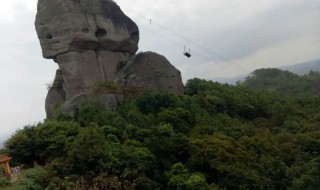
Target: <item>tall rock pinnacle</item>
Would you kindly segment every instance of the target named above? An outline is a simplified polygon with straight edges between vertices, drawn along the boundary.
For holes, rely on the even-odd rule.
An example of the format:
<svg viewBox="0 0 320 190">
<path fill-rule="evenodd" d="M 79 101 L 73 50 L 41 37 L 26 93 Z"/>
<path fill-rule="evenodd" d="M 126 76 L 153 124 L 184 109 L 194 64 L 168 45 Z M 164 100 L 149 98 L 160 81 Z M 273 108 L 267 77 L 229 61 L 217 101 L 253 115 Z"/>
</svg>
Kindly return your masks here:
<svg viewBox="0 0 320 190">
<path fill-rule="evenodd" d="M 119 6 L 111 0 L 38 0 L 38 8 L 35 25 L 41 45 L 44 58 L 54 58 L 61 54 L 69 52 L 79 52 L 89 50 L 97 50 L 121 52 L 126 52 L 133 54 L 138 50 L 139 30 L 136 24 L 122 12 Z"/>
<path fill-rule="evenodd" d="M 126 95 L 121 89 L 129 89 L 133 92 L 136 91 L 153 90 L 159 92 L 163 92 L 167 91 L 179 94 L 183 93 L 183 86 L 180 72 L 171 65 L 166 58 L 155 53 L 149 52 L 134 55 L 138 49 L 139 35 L 139 30 L 136 24 L 122 12 L 119 6 L 111 0 L 39 0 L 35 25 L 42 49 L 43 57 L 54 60 L 59 66 L 54 82 L 48 93 L 46 100 L 46 110 L 48 118 L 52 117 L 54 108 L 58 107 L 63 113 L 72 114 L 75 106 L 84 101 L 95 101 L 108 107 L 115 107 Z M 96 91 L 97 85 L 105 83 L 117 83 L 120 87 L 116 94 L 113 90 Z"/>
</svg>

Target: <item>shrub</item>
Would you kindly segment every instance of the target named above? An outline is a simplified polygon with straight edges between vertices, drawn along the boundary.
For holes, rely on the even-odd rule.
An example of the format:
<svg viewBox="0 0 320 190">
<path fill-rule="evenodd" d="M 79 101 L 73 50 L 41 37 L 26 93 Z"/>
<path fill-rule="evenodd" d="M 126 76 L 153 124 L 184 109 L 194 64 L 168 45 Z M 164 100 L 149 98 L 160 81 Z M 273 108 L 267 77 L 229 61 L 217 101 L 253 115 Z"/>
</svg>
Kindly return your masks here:
<svg viewBox="0 0 320 190">
<path fill-rule="evenodd" d="M 10 183 L 8 179 L 3 177 L 0 177 L 0 187 L 5 187 L 9 185 Z"/>
<path fill-rule="evenodd" d="M 39 190 L 43 189 L 49 185 L 50 179 L 49 172 L 45 169 L 42 167 L 38 167 L 30 169 L 24 171 L 19 178 L 17 184 L 18 182 L 18 186 L 22 187 L 26 190 Z"/>
</svg>

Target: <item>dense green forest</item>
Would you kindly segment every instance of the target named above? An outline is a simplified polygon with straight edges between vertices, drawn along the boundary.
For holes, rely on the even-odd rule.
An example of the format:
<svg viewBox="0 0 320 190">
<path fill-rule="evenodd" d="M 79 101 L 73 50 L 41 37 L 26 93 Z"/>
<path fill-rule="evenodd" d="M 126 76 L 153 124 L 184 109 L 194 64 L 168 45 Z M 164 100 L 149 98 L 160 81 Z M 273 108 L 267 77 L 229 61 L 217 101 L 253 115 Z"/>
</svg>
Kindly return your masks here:
<svg viewBox="0 0 320 190">
<path fill-rule="evenodd" d="M 304 190 L 318 190 L 320 185 L 320 100 L 315 86 L 320 83 L 320 74 L 314 71 L 305 76 L 298 76 L 291 73 L 274 69 L 256 70 L 245 82 L 233 86 L 195 78 L 187 81 L 184 95 L 180 96 L 167 93 L 162 94 L 147 92 L 138 97 L 126 100 L 115 111 L 108 111 L 93 103 L 85 103 L 78 107 L 73 117 L 57 114 L 55 118 L 36 125 L 25 126 L 6 141 L 3 152 L 13 157 L 11 164 L 23 164 L 32 168 L 34 161 L 44 166 L 26 170 L 20 177 L 17 184 L 26 189 L 119 189 L 150 189 L 216 190 L 220 189 L 231 190 L 245 189 Z"/>
</svg>

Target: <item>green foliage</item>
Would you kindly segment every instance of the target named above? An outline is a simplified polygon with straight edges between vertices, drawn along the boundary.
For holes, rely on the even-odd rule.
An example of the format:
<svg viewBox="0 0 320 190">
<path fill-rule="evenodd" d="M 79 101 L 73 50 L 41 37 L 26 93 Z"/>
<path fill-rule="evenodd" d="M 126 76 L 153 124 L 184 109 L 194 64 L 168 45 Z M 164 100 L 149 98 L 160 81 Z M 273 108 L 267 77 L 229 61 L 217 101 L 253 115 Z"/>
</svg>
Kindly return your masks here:
<svg viewBox="0 0 320 190">
<path fill-rule="evenodd" d="M 27 126 L 17 131 L 5 144 L 3 151 L 13 157 L 12 165 L 24 164 L 31 167 L 35 161 L 47 167 L 28 171 L 28 175 L 23 174 L 20 184 L 31 189 L 163 189 L 210 189 L 214 190 L 221 189 L 231 190 L 236 189 L 305 189 L 316 190 L 320 185 L 319 163 L 320 131 L 320 100 L 310 89 L 310 82 L 314 88 L 318 85 L 319 74 L 314 72 L 302 77 L 273 69 L 257 71 L 245 83 L 234 86 L 198 79 L 187 80 L 184 97 L 166 93 L 161 94 L 150 92 L 145 93 L 135 99 L 127 99 L 115 111 L 109 111 L 102 107 L 91 103 L 84 103 L 78 107 L 73 118 L 62 117 L 32 126 Z M 295 92 L 297 96 L 286 96 L 290 92 Z M 290 89 L 282 86 L 291 84 Z M 296 80 L 300 86 L 293 86 Z M 267 79 L 258 82 L 261 77 Z M 303 84 L 307 79 L 309 84 Z M 252 84 L 255 88 L 248 88 Z"/>
<path fill-rule="evenodd" d="M 22 188 L 28 190 L 41 190 L 48 186 L 51 177 L 50 176 L 49 172 L 44 168 L 40 167 L 36 167 L 36 168 L 25 170 L 21 175 L 18 180 L 17 184 Z"/>
<path fill-rule="evenodd" d="M 160 123 L 167 123 L 171 125 L 173 127 L 174 131 L 179 132 L 186 134 L 187 134 L 194 125 L 194 118 L 192 114 L 187 110 L 185 110 L 181 108 L 177 108 L 173 110 L 169 110 L 167 109 L 163 111 L 158 114 L 158 119 Z"/>
<path fill-rule="evenodd" d="M 114 82 L 96 82 L 93 87 L 94 91 L 105 91 L 109 93 L 119 93 L 121 91 L 120 86 L 118 83 Z"/>
<path fill-rule="evenodd" d="M 136 188 L 140 182 L 140 179 L 131 180 L 130 178 L 131 174 L 130 172 L 125 172 L 127 173 L 123 173 L 120 177 L 116 176 L 109 176 L 108 174 L 104 173 L 101 174 L 91 179 L 86 178 L 77 176 L 71 176 L 63 179 L 57 178 L 52 179 L 52 180 L 47 189 L 60 189 L 67 190 L 71 189 L 80 190 L 113 189 L 121 189 L 132 190 L 136 189 Z"/>
<path fill-rule="evenodd" d="M 320 94 L 320 73 L 311 71 L 308 75 L 300 76 L 292 73 L 288 71 L 283 71 L 279 69 L 272 69 L 260 69 L 253 72 L 242 84 L 249 87 L 254 89 L 278 92 L 283 94 L 293 96 L 291 95 L 300 96 L 315 96 Z"/>
<path fill-rule="evenodd" d="M 158 125 L 160 126 L 153 127 L 151 130 L 150 137 L 145 139 L 145 143 L 147 148 L 156 156 L 157 160 L 157 166 L 158 166 L 160 170 L 169 169 L 170 169 L 172 165 L 180 160 L 184 160 L 184 157 L 187 153 L 187 137 L 183 134 L 179 133 L 175 133 L 173 129 L 170 125 Z"/>
<path fill-rule="evenodd" d="M 15 163 L 23 163 L 30 166 L 36 158 L 36 146 L 35 139 L 36 137 L 34 132 L 36 128 L 35 126 L 25 126 L 23 129 L 19 130 L 10 138 L 5 142 L 5 146 L 8 153 L 13 158 L 12 162 Z"/>
<path fill-rule="evenodd" d="M 173 165 L 171 170 L 169 174 L 167 175 L 169 176 L 168 189 L 173 189 L 200 190 L 205 190 L 209 188 L 209 186 L 206 181 L 206 179 L 204 175 L 200 173 L 190 173 L 186 167 L 182 164 L 178 163 Z"/>
<path fill-rule="evenodd" d="M 94 122 L 101 125 L 105 123 L 106 123 L 107 118 L 105 117 L 106 113 L 105 109 L 102 106 L 90 103 L 83 103 L 75 110 L 74 117 L 75 121 L 80 124 L 81 127 L 84 127 L 90 125 L 91 122 Z"/>
<path fill-rule="evenodd" d="M 102 172 L 106 168 L 105 161 L 108 156 L 105 150 L 105 138 L 102 129 L 94 125 L 88 126 L 90 127 L 83 128 L 79 130 L 79 134 L 75 137 L 74 141 L 67 145 L 67 154 L 65 157 L 66 166 L 63 167 L 68 168 L 70 168 L 72 174 L 88 173 L 87 174 L 93 173 L 97 173 Z"/>
<path fill-rule="evenodd" d="M 151 92 L 147 92 L 140 96 L 137 100 L 137 105 L 140 111 L 144 114 L 148 114 L 150 113 L 155 114 L 159 112 L 163 109 L 176 107 L 176 99 L 174 95 L 166 93 L 162 94 L 159 94 Z"/>
<path fill-rule="evenodd" d="M 246 148 L 237 143 L 235 140 L 227 136 L 216 134 L 218 135 L 213 135 L 199 139 L 191 139 L 190 144 L 190 152 L 191 156 L 189 161 L 192 168 L 204 173 L 207 173 L 210 178 L 208 178 L 209 181 L 219 185 L 221 187 L 227 188 L 227 189 L 235 187 L 245 187 L 251 189 L 256 189 L 264 186 L 265 184 L 261 181 L 261 177 L 252 165 L 254 154 L 251 152 L 246 150 Z"/>
<path fill-rule="evenodd" d="M 0 188 L 3 188 L 9 186 L 10 182 L 7 178 L 3 177 L 0 177 Z"/>
<path fill-rule="evenodd" d="M 63 121 L 56 121 L 52 120 L 38 126 L 35 131 L 36 136 L 35 141 L 39 150 L 37 153 L 38 154 L 38 158 L 44 161 L 49 161 L 63 156 L 67 153 L 66 151 L 66 145 L 74 140 L 76 136 L 79 132 L 79 126 L 77 123 L 70 121 L 71 122 Z"/>
<path fill-rule="evenodd" d="M 207 81 L 199 79 L 197 78 L 195 78 L 191 80 L 188 80 L 185 86 L 185 94 L 191 96 L 198 94 L 200 91 L 205 89 L 205 88 L 202 84 Z"/>
</svg>

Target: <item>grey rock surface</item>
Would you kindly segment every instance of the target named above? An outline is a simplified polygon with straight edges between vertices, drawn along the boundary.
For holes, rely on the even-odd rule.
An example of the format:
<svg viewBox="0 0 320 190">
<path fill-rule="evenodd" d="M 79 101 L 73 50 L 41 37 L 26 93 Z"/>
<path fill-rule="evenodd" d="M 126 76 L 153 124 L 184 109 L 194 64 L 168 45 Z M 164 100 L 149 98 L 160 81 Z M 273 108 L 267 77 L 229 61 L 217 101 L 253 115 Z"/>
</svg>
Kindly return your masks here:
<svg viewBox="0 0 320 190">
<path fill-rule="evenodd" d="M 53 85 L 49 90 L 46 100 L 46 105 L 47 118 L 53 117 L 55 112 L 59 110 L 64 113 L 72 116 L 75 108 L 80 104 L 86 101 L 96 102 L 112 110 L 125 98 L 126 94 L 138 94 L 146 90 L 152 90 L 158 92 L 170 92 L 179 94 L 183 94 L 184 89 L 181 78 L 180 72 L 164 57 L 158 54 L 150 52 L 135 54 L 138 49 L 139 35 L 139 30 L 137 26 L 130 18 L 125 15 L 117 4 L 111 0 L 38 0 L 38 6 L 35 25 L 44 58 L 53 59 L 59 66 Z M 120 89 L 115 90 L 109 87 L 117 83 Z"/>
<path fill-rule="evenodd" d="M 88 50 L 83 52 L 71 52 L 59 55 L 55 60 L 58 64 L 62 72 L 63 88 L 66 94 L 67 99 L 72 97 L 80 93 L 85 92 L 89 90 L 98 82 L 105 82 L 114 80 L 117 72 L 117 68 L 122 64 L 127 62 L 129 58 L 129 54 L 121 52 L 99 51 Z"/>
<path fill-rule="evenodd" d="M 59 104 L 63 103 L 65 99 L 65 92 L 62 85 L 63 81 L 61 71 L 59 68 L 56 72 L 55 80 L 53 81 L 52 85 L 49 89 L 45 102 L 45 108 L 47 116 L 47 118 L 50 118 L 54 116 L 54 113 L 56 109 L 58 109 Z"/>
<path fill-rule="evenodd" d="M 60 110 L 63 114 L 73 117 L 75 109 L 82 103 L 89 102 L 95 103 L 104 106 L 106 109 L 111 111 L 116 109 L 117 105 L 123 101 L 124 97 L 122 94 L 112 94 L 114 93 L 106 94 L 97 94 L 90 92 L 85 92 L 87 93 L 82 93 L 75 96 L 67 100 L 61 105 Z"/>
<path fill-rule="evenodd" d="M 146 90 L 151 90 L 157 92 L 170 92 L 178 94 L 183 94 L 184 90 L 184 85 L 183 85 L 180 71 L 178 70 L 163 56 L 153 52 L 143 52 L 145 53 L 140 53 L 134 56 L 122 70 L 118 74 L 115 81 L 121 84 L 122 88 L 132 94 L 138 94 Z"/>
<path fill-rule="evenodd" d="M 138 50 L 139 32 L 138 27 L 132 20 L 123 13 L 118 5 L 111 0 L 39 0 L 38 3 L 37 14 L 35 24 L 37 32 L 41 45 L 44 58 L 53 58 L 60 54 L 68 52 L 75 52 L 98 49 L 101 50 L 127 52 L 133 54 Z"/>
</svg>

